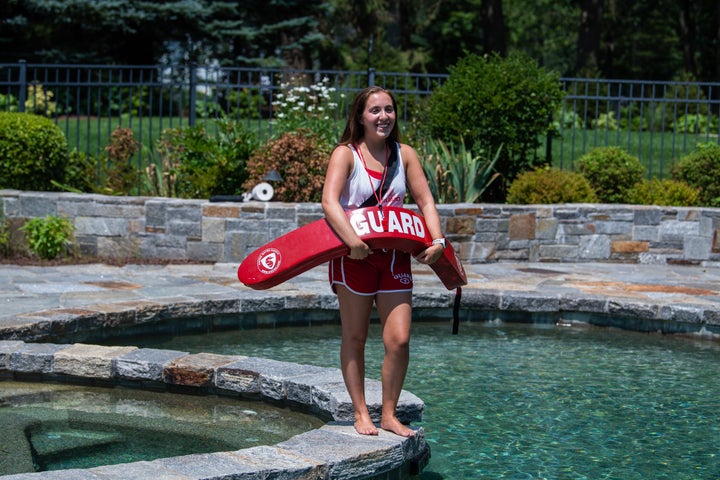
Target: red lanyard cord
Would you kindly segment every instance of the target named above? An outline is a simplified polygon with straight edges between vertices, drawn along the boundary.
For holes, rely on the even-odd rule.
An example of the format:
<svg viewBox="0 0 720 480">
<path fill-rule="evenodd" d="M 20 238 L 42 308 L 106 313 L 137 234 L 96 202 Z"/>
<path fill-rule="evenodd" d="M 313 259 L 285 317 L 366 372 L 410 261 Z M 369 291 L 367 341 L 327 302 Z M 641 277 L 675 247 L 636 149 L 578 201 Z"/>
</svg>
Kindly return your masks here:
<svg viewBox="0 0 720 480">
<path fill-rule="evenodd" d="M 358 154 L 362 161 L 369 181 L 381 213 L 382 213 L 382 200 L 381 196 L 385 181 L 387 177 L 387 165 L 389 158 L 389 148 L 386 143 L 386 161 L 384 166 L 383 164 L 383 172 L 379 190 L 380 194 L 378 192 L 374 187 L 370 173 L 366 162 L 364 158 L 363 154 L 359 145 L 353 145 Z"/>
</svg>

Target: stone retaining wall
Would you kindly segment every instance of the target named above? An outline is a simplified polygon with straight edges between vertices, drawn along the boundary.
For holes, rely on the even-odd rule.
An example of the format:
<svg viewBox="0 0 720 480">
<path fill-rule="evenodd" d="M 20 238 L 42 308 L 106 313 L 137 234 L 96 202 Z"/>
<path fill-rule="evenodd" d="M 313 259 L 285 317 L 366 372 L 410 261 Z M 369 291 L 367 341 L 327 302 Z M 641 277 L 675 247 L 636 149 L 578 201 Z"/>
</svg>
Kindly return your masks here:
<svg viewBox="0 0 720 480">
<path fill-rule="evenodd" d="M 720 261 L 720 209 L 705 208 L 586 204 L 534 205 L 478 204 L 447 204 L 438 206 L 446 233 L 465 263 L 479 263 L 500 261 L 573 262 L 681 263 L 698 264 L 708 261 Z M 77 241 L 82 253 L 107 257 L 134 257 L 219 262 L 239 262 L 252 250 L 289 231 L 323 217 L 321 206 L 315 203 L 292 204 L 275 202 L 213 203 L 203 200 L 190 200 L 153 197 L 122 197 L 86 194 L 0 190 L 0 214 L 15 228 L 27 219 L 49 215 L 64 216 L 73 221 Z"/>
</svg>

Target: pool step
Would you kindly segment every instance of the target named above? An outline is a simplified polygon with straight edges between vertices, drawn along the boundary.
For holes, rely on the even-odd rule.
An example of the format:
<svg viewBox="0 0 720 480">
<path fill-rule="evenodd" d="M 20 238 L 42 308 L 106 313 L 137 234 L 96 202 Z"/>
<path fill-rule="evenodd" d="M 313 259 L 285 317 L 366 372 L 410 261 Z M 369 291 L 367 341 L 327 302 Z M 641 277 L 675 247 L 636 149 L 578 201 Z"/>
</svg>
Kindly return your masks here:
<svg viewBox="0 0 720 480">
<path fill-rule="evenodd" d="M 89 450 L 122 442 L 124 438 L 120 433 L 82 428 L 74 428 L 62 422 L 45 422 L 37 429 L 30 431 L 30 442 L 39 458 L 71 455 L 75 452 Z"/>
<path fill-rule="evenodd" d="M 0 443 L 0 472 L 7 474 L 27 472 L 34 470 L 32 459 L 31 447 L 25 434 L 25 430 L 33 425 L 38 423 L 36 419 L 19 414 L 17 415 L 0 415 L 0 430 L 4 439 Z"/>
</svg>

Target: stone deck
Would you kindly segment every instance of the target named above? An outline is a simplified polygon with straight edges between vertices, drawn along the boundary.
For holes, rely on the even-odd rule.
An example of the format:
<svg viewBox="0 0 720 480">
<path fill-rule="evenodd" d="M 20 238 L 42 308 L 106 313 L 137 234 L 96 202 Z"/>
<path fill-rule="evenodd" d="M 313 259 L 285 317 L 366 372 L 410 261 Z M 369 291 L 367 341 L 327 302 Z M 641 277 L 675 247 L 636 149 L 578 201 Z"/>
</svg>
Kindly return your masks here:
<svg viewBox="0 0 720 480">
<path fill-rule="evenodd" d="M 83 479 L 144 478 L 192 479 L 209 478 L 362 478 L 395 479 L 423 466 L 428 453 L 421 427 L 414 439 L 402 439 L 386 432 L 373 439 L 356 434 L 351 424 L 352 410 L 338 370 L 292 364 L 278 360 L 124 347 L 104 347 L 83 343 L 63 343 L 62 338 L 78 338 L 104 329 L 157 326 L 191 316 L 206 316 L 219 320 L 245 314 L 252 323 L 269 327 L 306 321 L 299 312 L 312 311 L 315 318 L 331 319 L 336 317 L 337 303 L 327 284 L 325 267 L 319 267 L 267 291 L 254 291 L 237 282 L 236 263 L 197 265 L 133 266 L 80 265 L 57 267 L 30 267 L 0 266 L 0 375 L 87 381 L 109 384 L 116 382 L 146 382 L 239 395 L 258 396 L 269 401 L 300 405 L 330 421 L 325 426 L 274 445 L 233 452 L 195 455 L 89 469 L 13 475 L 5 478 Z M 585 322 L 639 330 L 672 332 L 715 338 L 720 330 L 720 269 L 718 263 L 704 262 L 698 265 L 650 265 L 611 263 L 502 263 L 466 265 L 469 283 L 463 289 L 461 312 L 463 321 L 530 319 L 536 321 L 563 323 Z M 414 304 L 416 317 L 434 316 L 449 319 L 455 292 L 447 291 L 427 267 L 416 266 Z M 419 420 L 424 407 L 420 398 L 404 391 L 401 414 L 410 422 Z M 369 399 L 374 415 L 379 410 L 379 388 L 375 382 L 368 382 Z"/>
</svg>

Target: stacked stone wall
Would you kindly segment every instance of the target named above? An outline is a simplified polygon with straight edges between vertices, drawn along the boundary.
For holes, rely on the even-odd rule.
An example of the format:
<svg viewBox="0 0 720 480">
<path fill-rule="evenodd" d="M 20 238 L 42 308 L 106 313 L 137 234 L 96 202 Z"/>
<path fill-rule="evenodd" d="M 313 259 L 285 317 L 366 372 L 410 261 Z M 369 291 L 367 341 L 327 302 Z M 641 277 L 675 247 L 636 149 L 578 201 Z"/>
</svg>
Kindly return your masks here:
<svg viewBox="0 0 720 480">
<path fill-rule="evenodd" d="M 486 204 L 446 204 L 438 206 L 444 230 L 465 263 L 478 263 L 502 261 L 567 262 L 686 263 L 720 262 L 720 209 L 704 208 L 590 204 L 528 205 Z M 27 219 L 49 215 L 66 217 L 74 224 L 76 242 L 84 254 L 106 257 L 166 259 L 217 262 L 239 262 L 254 249 L 285 233 L 323 217 L 321 206 L 315 203 L 250 202 L 244 203 L 214 203 L 204 200 L 190 200 L 153 197 L 126 197 L 67 193 L 0 190 L 1 219 L 17 226 Z"/>
</svg>

